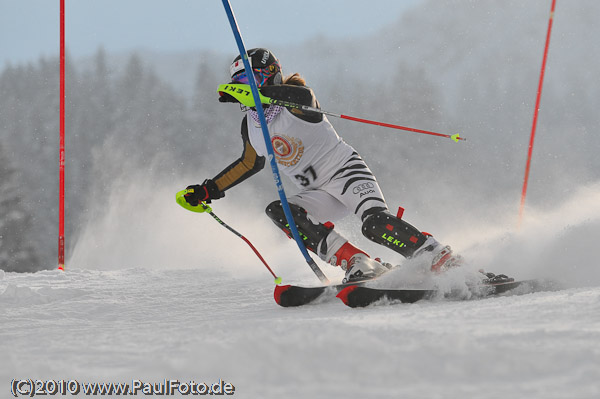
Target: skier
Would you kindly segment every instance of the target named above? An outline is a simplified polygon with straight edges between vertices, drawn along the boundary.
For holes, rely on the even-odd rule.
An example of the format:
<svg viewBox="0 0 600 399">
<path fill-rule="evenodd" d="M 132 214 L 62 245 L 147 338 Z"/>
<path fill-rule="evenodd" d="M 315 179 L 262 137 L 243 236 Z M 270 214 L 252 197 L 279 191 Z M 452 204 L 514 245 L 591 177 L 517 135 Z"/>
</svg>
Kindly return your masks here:
<svg viewBox="0 0 600 399">
<path fill-rule="evenodd" d="M 264 110 L 278 167 L 302 190 L 288 199 L 294 220 L 307 248 L 326 262 L 345 270 L 345 283 L 376 277 L 390 269 L 391 265 L 381 263 L 351 243 L 334 229 L 333 222 L 351 213 L 361 218 L 363 235 L 375 242 L 388 247 L 407 258 L 428 254 L 431 261 L 431 270 L 438 272 L 460 264 L 460 257 L 453 254 L 450 247 L 442 245 L 429 234 L 420 231 L 402 219 L 401 210 L 396 217 L 391 214 L 375 177 L 356 150 L 341 139 L 326 117 L 322 113 L 290 109 L 275 105 L 265 105 Z M 199 202 L 210 202 L 224 197 L 225 192 L 261 170 L 268 154 L 256 109 L 241 106 L 245 114 L 241 126 L 243 149 L 242 156 L 211 179 L 207 179 L 201 184 L 188 186 L 185 198 L 191 206 L 198 206 Z M 271 51 L 258 47 L 247 52 L 252 71 L 246 71 L 240 56 L 236 57 L 230 67 L 231 83 L 248 83 L 249 79 L 255 79 L 262 95 L 316 108 L 321 108 L 313 92 L 298 72 L 283 78 L 281 64 Z M 278 199 L 267 206 L 266 212 L 270 219 L 289 236 L 291 236 L 281 203 Z M 219 102 L 238 102 L 232 95 L 221 92 Z"/>
</svg>

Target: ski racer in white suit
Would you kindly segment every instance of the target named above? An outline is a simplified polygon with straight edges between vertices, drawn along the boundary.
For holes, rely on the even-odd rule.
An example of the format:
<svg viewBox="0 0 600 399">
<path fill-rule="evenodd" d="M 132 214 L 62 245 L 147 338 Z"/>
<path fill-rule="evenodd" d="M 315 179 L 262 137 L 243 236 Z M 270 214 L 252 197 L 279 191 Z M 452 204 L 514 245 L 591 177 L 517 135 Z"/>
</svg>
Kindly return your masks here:
<svg viewBox="0 0 600 399">
<path fill-rule="evenodd" d="M 431 235 L 421 232 L 398 216 L 391 215 L 375 177 L 357 152 L 340 138 L 328 120 L 322 113 L 290 109 L 274 105 L 266 105 L 265 115 L 278 167 L 286 175 L 301 189 L 299 193 L 288 198 L 295 222 L 307 248 L 329 263 L 346 270 L 345 281 L 349 282 L 376 277 L 389 269 L 352 244 L 335 230 L 333 222 L 351 213 L 361 218 L 363 234 L 371 240 L 388 247 L 408 258 L 427 252 L 432 252 L 432 270 L 441 271 L 458 264 L 458 257 L 453 255 L 450 247 L 441 245 Z M 244 147 L 242 156 L 213 178 L 205 180 L 203 184 L 187 186 L 194 191 L 186 195 L 187 202 L 194 206 L 224 197 L 226 191 L 262 169 L 268 155 L 257 112 L 254 108 L 245 108 L 246 115 L 242 122 L 241 130 Z M 247 51 L 253 75 L 247 73 L 239 55 L 233 62 L 230 69 L 232 83 L 248 83 L 248 78 L 255 78 L 262 95 L 272 98 L 317 108 L 319 105 L 312 90 L 306 86 L 304 79 L 297 73 L 283 79 L 279 61 L 268 49 L 258 48 Z M 280 201 L 276 200 L 267 206 L 266 212 L 273 222 L 291 236 Z M 220 102 L 238 102 L 233 97 L 221 92 Z"/>
</svg>

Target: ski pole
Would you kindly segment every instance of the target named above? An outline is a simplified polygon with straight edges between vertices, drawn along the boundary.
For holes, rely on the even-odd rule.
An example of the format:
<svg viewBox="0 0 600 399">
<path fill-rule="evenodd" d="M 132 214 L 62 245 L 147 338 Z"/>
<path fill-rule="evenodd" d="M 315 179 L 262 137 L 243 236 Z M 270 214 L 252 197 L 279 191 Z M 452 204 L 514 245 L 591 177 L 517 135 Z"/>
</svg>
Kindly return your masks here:
<svg viewBox="0 0 600 399">
<path fill-rule="evenodd" d="M 398 125 L 370 120 L 326 111 L 313 107 L 299 104 L 283 100 L 279 100 L 260 95 L 260 99 L 261 103 L 266 104 L 279 105 L 288 108 L 298 109 L 304 111 L 314 112 L 343 119 L 390 128 L 430 135 L 447 138 L 451 139 L 456 142 L 460 140 L 466 141 L 465 138 L 460 137 L 458 133 L 451 135 L 438 133 L 426 130 L 419 129 Z M 250 95 L 250 89 L 249 85 L 243 84 L 223 84 L 218 86 L 218 92 L 231 95 L 243 105 L 249 107 L 255 107 L 254 99 Z"/>
<path fill-rule="evenodd" d="M 252 243 L 245 237 L 223 221 L 213 212 L 211 207 L 202 202 L 197 206 L 193 206 L 186 202 L 184 195 L 193 190 L 184 189 L 176 194 L 176 202 L 184 208 L 193 212 L 202 213 L 206 212 L 213 217 L 216 221 L 247 243 L 257 256 L 262 262 L 275 279 L 275 284 L 281 284 L 283 278 L 276 276 L 276 275 Z"/>
</svg>

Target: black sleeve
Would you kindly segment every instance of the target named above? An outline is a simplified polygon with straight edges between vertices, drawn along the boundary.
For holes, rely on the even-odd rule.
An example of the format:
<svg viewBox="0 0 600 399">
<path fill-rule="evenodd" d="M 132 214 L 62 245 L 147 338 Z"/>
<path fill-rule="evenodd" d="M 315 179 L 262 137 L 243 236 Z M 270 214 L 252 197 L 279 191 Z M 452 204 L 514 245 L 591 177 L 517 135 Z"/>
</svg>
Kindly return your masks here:
<svg viewBox="0 0 600 399">
<path fill-rule="evenodd" d="M 266 86 L 261 89 L 261 93 L 266 96 L 278 100 L 286 101 L 319 109 L 321 108 L 314 94 L 313 90 L 305 86 L 290 85 L 283 84 L 281 85 Z M 300 119 L 310 122 L 315 123 L 321 122 L 323 119 L 323 114 L 318 112 L 302 110 L 295 108 L 290 108 L 290 112 Z"/>
<path fill-rule="evenodd" d="M 241 127 L 241 132 L 243 143 L 243 152 L 240 158 L 234 162 L 212 179 L 216 184 L 219 190 L 223 192 L 240 183 L 263 169 L 265 162 L 265 158 L 258 155 L 250 143 L 248 134 L 247 121 L 247 117 L 244 117 Z"/>
</svg>

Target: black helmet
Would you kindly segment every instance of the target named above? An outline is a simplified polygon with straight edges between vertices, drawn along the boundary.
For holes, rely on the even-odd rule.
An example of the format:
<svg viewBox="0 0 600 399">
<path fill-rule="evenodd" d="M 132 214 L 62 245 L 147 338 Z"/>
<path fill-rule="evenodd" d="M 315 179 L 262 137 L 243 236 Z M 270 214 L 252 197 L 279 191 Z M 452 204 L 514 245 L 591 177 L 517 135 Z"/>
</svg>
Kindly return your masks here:
<svg viewBox="0 0 600 399">
<path fill-rule="evenodd" d="M 277 85 L 282 83 L 282 78 L 281 67 L 279 61 L 272 52 L 264 48 L 256 48 L 248 50 L 248 59 L 257 83 L 258 87 L 262 87 L 268 85 Z M 230 65 L 230 75 L 232 79 L 232 83 L 243 83 L 248 84 L 248 74 L 246 73 L 244 64 L 239 54 Z"/>
</svg>

